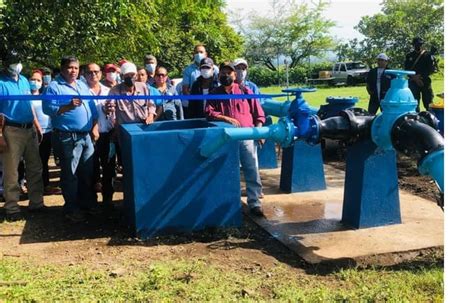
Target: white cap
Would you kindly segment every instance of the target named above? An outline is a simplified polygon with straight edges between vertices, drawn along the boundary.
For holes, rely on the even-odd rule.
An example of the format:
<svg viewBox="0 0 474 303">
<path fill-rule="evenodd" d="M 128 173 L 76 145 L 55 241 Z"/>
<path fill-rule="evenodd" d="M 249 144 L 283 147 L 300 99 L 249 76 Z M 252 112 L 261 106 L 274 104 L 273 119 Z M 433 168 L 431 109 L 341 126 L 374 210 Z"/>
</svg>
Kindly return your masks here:
<svg viewBox="0 0 474 303">
<path fill-rule="evenodd" d="M 137 73 L 137 70 L 136 65 L 130 62 L 125 62 L 127 63 L 122 64 L 120 68 L 122 76 L 128 73 Z"/>
<path fill-rule="evenodd" d="M 236 66 L 240 64 L 244 64 L 248 69 L 248 64 L 246 60 L 242 58 L 237 58 L 239 59 L 235 59 L 233 62 L 233 65 Z"/>
<path fill-rule="evenodd" d="M 384 53 L 379 53 L 381 54 L 377 55 L 376 59 L 379 59 L 387 61 L 389 60 L 389 57 Z"/>
</svg>

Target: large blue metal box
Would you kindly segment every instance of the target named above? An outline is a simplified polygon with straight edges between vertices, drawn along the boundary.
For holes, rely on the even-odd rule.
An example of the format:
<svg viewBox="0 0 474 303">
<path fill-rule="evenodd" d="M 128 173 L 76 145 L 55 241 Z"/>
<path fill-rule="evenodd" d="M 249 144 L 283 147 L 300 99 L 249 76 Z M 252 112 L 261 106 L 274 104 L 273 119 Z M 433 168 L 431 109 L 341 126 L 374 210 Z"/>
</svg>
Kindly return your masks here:
<svg viewBox="0 0 474 303">
<path fill-rule="evenodd" d="M 222 132 L 224 127 L 229 127 L 229 123 L 209 122 L 203 119 L 192 119 L 190 120 L 157 122 L 150 125 L 138 124 L 128 124 L 120 126 L 120 139 L 124 171 L 124 200 L 126 215 L 137 236 L 144 239 L 165 233 L 188 232 L 209 227 L 241 226 L 240 180 L 238 149 L 238 142 L 230 141 L 209 158 L 200 157 L 199 148 L 202 143 Z"/>
</svg>

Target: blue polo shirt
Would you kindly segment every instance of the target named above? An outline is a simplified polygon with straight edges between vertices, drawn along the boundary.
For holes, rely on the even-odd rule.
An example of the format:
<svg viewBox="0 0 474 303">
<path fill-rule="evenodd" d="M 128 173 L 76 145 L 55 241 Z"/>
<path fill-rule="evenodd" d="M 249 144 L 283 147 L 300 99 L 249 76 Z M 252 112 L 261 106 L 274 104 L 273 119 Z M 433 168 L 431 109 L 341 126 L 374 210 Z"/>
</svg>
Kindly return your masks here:
<svg viewBox="0 0 474 303">
<path fill-rule="evenodd" d="M 98 115 L 94 101 L 91 99 L 86 100 L 84 99 L 81 106 L 75 108 L 60 115 L 56 113 L 61 107 L 70 103 L 70 100 L 45 100 L 43 103 L 43 112 L 51 117 L 52 128 L 62 131 L 83 132 L 89 132 L 92 128 L 93 121 L 98 119 Z M 58 76 L 47 88 L 45 95 L 64 95 L 87 96 L 91 95 L 89 88 L 83 81 L 76 81 L 76 88 L 66 82 L 62 76 Z"/>
<path fill-rule="evenodd" d="M 252 90 L 253 94 L 260 94 L 260 91 L 257 85 L 254 83 L 248 80 L 246 80 L 245 82 L 244 80 L 244 85 Z"/>
<path fill-rule="evenodd" d="M 32 104 L 31 100 L 0 100 L 0 113 L 5 116 L 7 120 L 17 123 L 32 123 L 34 119 L 32 108 Z M 4 96 L 15 95 L 30 95 L 30 89 L 28 80 L 24 76 L 20 75 L 17 81 L 10 77 L 6 75 L 2 75 L 0 78 L 0 95 Z"/>
</svg>

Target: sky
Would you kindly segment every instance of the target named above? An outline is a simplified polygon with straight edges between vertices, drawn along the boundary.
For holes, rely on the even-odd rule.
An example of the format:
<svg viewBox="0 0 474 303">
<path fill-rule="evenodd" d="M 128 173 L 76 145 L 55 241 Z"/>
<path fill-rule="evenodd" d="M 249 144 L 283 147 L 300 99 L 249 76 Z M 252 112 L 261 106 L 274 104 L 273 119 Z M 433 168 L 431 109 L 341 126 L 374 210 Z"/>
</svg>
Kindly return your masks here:
<svg viewBox="0 0 474 303">
<path fill-rule="evenodd" d="M 360 20 L 362 16 L 373 15 L 381 11 L 381 6 L 382 0 L 330 0 L 329 7 L 324 12 L 325 17 L 336 22 L 336 26 L 332 29 L 331 33 L 338 38 L 346 41 L 355 38 L 364 38 L 361 34 L 354 29 Z M 263 14 L 270 9 L 270 0 L 227 0 L 227 10 L 231 12 L 236 11 L 240 12 L 242 15 L 253 10 Z"/>
</svg>

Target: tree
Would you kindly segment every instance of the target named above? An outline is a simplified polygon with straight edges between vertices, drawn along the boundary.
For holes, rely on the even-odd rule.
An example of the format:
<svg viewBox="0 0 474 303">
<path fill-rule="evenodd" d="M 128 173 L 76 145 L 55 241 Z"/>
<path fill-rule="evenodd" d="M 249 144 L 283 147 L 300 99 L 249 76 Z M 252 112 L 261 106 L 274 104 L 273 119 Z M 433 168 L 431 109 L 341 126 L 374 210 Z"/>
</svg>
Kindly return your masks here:
<svg viewBox="0 0 474 303">
<path fill-rule="evenodd" d="M 122 57 L 142 65 L 144 54 L 149 53 L 155 54 L 161 63 L 166 65 L 171 71 L 179 72 L 190 62 L 194 45 L 203 42 L 214 59 L 234 58 L 241 54 L 243 40 L 227 23 L 226 17 L 222 10 L 225 4 L 223 0 L 210 1 L 206 0 L 184 1 L 162 0 L 83 0 L 75 1 L 51 0 L 47 1 L 5 0 L 2 19 L 3 27 L 0 31 L 2 45 L 16 49 L 26 56 L 31 65 L 57 66 L 62 56 L 69 54 L 77 55 L 82 62 L 96 62 L 100 64 L 108 62 L 116 62 Z"/>
<path fill-rule="evenodd" d="M 368 63 L 373 63 L 377 54 L 384 51 L 391 59 L 391 65 L 394 67 L 403 67 L 405 55 L 412 48 L 411 41 L 416 36 L 422 37 L 425 41 L 425 46 L 429 49 L 434 47 L 441 51 L 444 49 L 444 6 L 442 0 L 385 0 L 382 4 L 382 12 L 373 16 L 364 16 L 355 28 L 366 37 L 360 41 L 356 39 L 349 42 L 338 47 L 338 55 L 347 59 L 353 60 L 357 59 L 366 61 Z"/>
<path fill-rule="evenodd" d="M 255 63 L 263 63 L 272 70 L 277 70 L 272 61 L 282 55 L 291 58 L 290 68 L 294 67 L 301 63 L 302 59 L 306 58 L 311 55 L 316 56 L 321 54 L 326 50 L 332 47 L 333 42 L 328 32 L 334 23 L 322 17 L 322 13 L 327 6 L 327 2 L 319 1 L 310 3 L 293 0 L 272 0 L 272 10 L 268 15 L 263 17 L 254 12 L 249 17 L 249 25 L 239 24 L 239 28 L 244 35 L 246 41 L 245 46 L 245 56 L 251 61 Z"/>
</svg>

